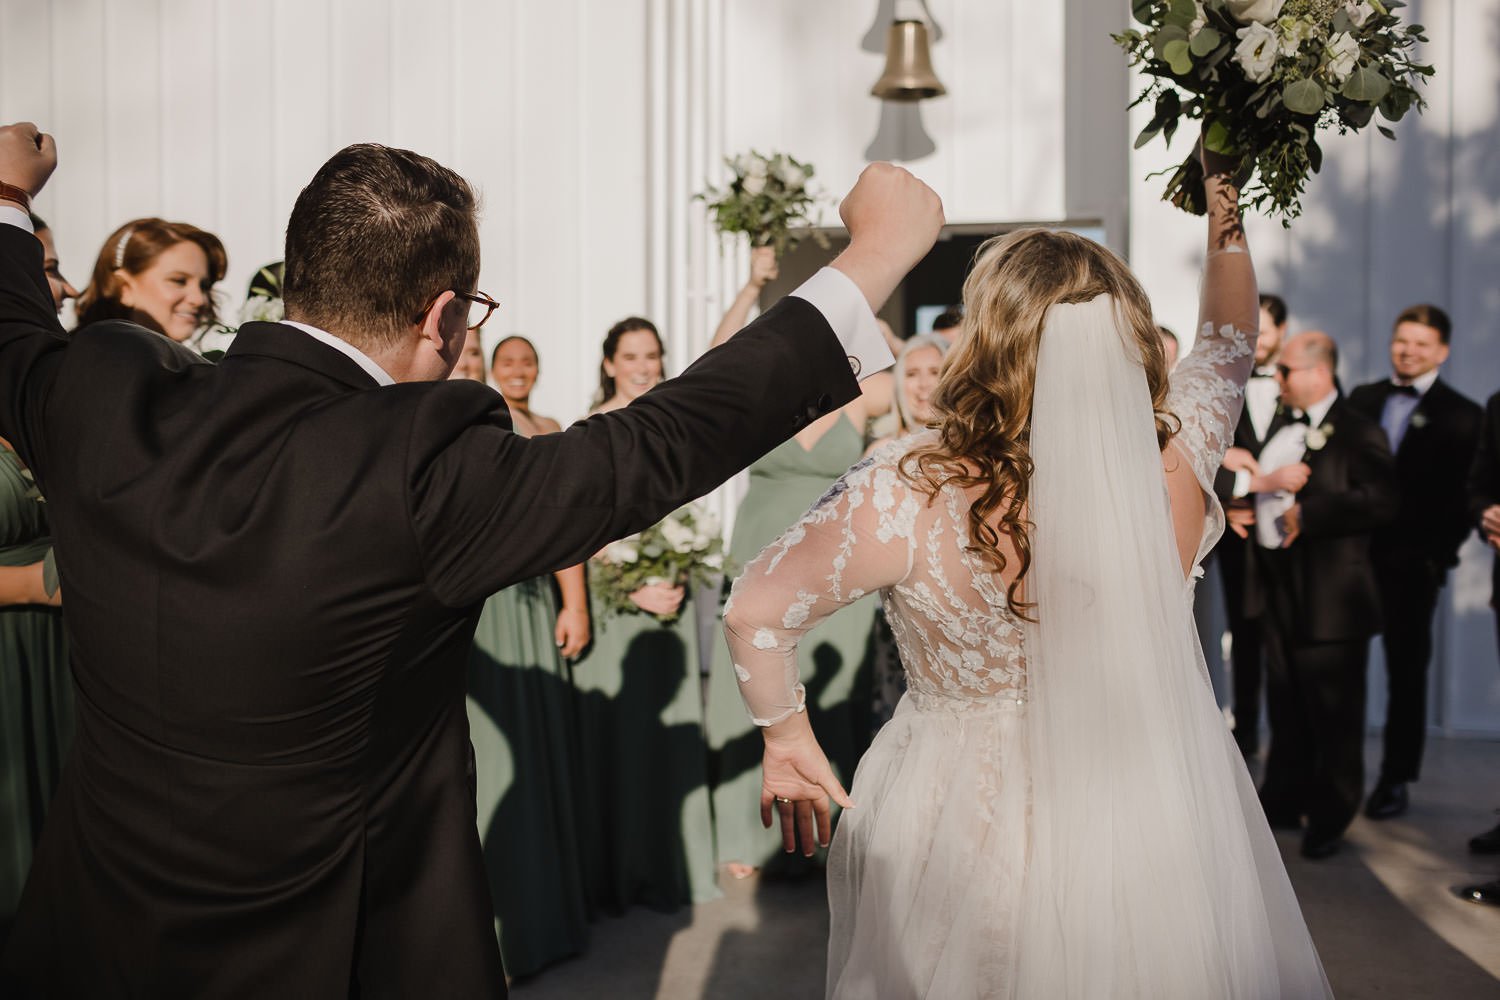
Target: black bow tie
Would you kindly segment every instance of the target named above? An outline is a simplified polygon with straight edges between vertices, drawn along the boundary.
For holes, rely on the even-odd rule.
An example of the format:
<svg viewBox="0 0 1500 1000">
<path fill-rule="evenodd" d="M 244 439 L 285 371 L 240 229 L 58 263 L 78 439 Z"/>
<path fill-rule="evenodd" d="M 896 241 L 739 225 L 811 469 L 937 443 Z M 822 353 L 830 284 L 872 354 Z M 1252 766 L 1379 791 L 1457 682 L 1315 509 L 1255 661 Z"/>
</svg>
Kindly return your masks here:
<svg viewBox="0 0 1500 1000">
<path fill-rule="evenodd" d="M 1288 421 L 1292 424 L 1300 424 L 1310 426 L 1310 420 L 1307 412 L 1299 412 L 1288 415 Z"/>
<path fill-rule="evenodd" d="M 1276 371 L 1274 367 L 1271 368 L 1258 368 L 1254 370 L 1251 376 L 1252 379 L 1261 378 L 1267 378 L 1274 379 L 1276 375 Z"/>
<path fill-rule="evenodd" d="M 1413 397 L 1420 397 L 1421 393 L 1415 386 L 1410 384 L 1404 385 L 1392 383 L 1389 390 L 1391 395 L 1403 395 Z"/>
</svg>

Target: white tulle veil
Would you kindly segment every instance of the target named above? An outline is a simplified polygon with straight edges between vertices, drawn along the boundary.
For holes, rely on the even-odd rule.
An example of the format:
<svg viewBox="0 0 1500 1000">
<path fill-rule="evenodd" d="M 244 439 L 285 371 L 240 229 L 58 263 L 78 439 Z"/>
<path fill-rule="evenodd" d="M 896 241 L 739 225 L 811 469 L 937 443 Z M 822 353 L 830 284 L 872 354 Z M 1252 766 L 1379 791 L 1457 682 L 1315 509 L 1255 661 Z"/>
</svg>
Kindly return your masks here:
<svg viewBox="0 0 1500 1000">
<path fill-rule="evenodd" d="M 1053 305 L 1047 316 L 1039 349 L 1030 448 L 1035 465 L 1029 500 L 1034 559 L 1027 581 L 1038 619 L 1027 635 L 1033 833 L 1022 901 L 1015 996 L 1025 998 L 1154 998 L 1318 997 L 1331 995 L 1279 856 L 1208 683 L 1191 618 L 1191 594 L 1176 547 L 1152 404 L 1137 346 L 1112 297 L 1102 296 L 1086 303 Z"/>
</svg>

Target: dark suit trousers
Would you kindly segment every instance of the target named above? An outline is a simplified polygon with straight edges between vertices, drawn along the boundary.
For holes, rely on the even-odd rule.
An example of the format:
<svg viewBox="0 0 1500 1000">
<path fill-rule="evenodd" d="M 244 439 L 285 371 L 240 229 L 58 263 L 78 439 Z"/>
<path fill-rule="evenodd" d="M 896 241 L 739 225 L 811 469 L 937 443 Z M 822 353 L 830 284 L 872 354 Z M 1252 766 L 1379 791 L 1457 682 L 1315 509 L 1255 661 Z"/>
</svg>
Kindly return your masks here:
<svg viewBox="0 0 1500 1000">
<path fill-rule="evenodd" d="M 1226 610 L 1231 634 L 1234 730 L 1235 740 L 1242 750 L 1253 751 L 1258 748 L 1263 674 L 1262 666 L 1263 646 L 1261 620 L 1246 616 L 1246 576 L 1250 542 L 1226 535 L 1216 550 L 1224 591 Z"/>
<path fill-rule="evenodd" d="M 1260 798 L 1267 815 L 1273 818 L 1307 817 L 1308 836 L 1323 838 L 1340 836 L 1358 812 L 1364 789 L 1363 751 L 1368 640 L 1317 642 L 1304 639 L 1295 587 L 1294 553 L 1259 549 L 1254 555 L 1264 573 L 1267 602 L 1265 629 L 1268 717 L 1271 739 Z"/>
<path fill-rule="evenodd" d="M 1418 780 L 1427 723 L 1428 668 L 1433 648 L 1432 625 L 1443 574 L 1421 555 L 1376 555 L 1375 561 L 1375 574 L 1381 597 L 1384 622 L 1383 640 L 1388 684 L 1388 694 L 1381 779 L 1394 784 Z"/>
</svg>

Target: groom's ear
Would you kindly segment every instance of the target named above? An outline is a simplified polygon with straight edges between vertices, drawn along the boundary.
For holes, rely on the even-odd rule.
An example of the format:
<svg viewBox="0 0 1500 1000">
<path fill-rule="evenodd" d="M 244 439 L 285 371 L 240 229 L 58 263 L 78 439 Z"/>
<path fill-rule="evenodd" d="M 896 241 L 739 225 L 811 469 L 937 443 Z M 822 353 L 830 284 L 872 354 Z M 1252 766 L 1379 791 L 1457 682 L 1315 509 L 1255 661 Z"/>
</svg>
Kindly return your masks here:
<svg viewBox="0 0 1500 1000">
<path fill-rule="evenodd" d="M 450 290 L 439 295 L 422 315 L 420 322 L 420 335 L 422 339 L 428 341 L 435 351 L 446 358 L 448 342 L 444 329 L 444 310 L 455 300 L 455 294 Z"/>
</svg>

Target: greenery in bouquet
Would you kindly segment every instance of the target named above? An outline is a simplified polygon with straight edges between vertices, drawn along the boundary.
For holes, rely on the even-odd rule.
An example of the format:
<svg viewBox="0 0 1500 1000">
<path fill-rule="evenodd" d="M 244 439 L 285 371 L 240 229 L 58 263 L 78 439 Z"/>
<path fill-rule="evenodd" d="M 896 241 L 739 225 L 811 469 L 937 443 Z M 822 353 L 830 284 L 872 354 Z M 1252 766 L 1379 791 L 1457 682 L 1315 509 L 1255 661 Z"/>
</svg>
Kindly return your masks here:
<svg viewBox="0 0 1500 1000">
<path fill-rule="evenodd" d="M 1146 30 L 1131 29 L 1112 37 L 1151 81 L 1132 105 L 1154 101 L 1154 115 L 1134 142 L 1138 149 L 1160 134 L 1169 144 L 1182 119 L 1201 119 L 1204 146 L 1239 161 L 1243 199 L 1256 210 L 1281 217 L 1284 225 L 1300 213 L 1300 199 L 1309 175 L 1319 171 L 1323 159 L 1317 133 L 1331 127 L 1342 133 L 1365 129 L 1377 113 L 1388 122 L 1398 121 L 1411 109 L 1425 106 L 1416 86 L 1434 70 L 1414 60 L 1413 46 L 1426 41 L 1421 24 L 1405 26 L 1393 11 L 1405 5 L 1396 0 L 1133 0 L 1133 14 Z M 1199 216 L 1205 211 L 1202 170 L 1194 150 L 1171 174 L 1163 198 Z M 1376 125 L 1385 138 L 1396 138 L 1388 127 Z"/>
<path fill-rule="evenodd" d="M 821 199 L 807 186 L 815 171 L 811 164 L 801 162 L 784 153 L 767 156 L 753 151 L 724 160 L 733 175 L 726 186 L 709 188 L 696 197 L 706 203 L 721 234 L 747 233 L 753 246 L 772 246 L 779 257 L 799 241 L 795 227 L 815 223 Z M 820 234 L 812 234 L 821 245 L 824 241 Z"/>
<path fill-rule="evenodd" d="M 719 520 L 713 513 L 694 503 L 676 511 L 652 527 L 606 546 L 590 563 L 591 587 L 607 611 L 616 614 L 645 612 L 629 599 L 629 595 L 651 583 L 686 586 L 710 583 L 726 570 L 724 547 Z M 675 621 L 677 614 L 656 616 L 662 622 Z"/>
</svg>

